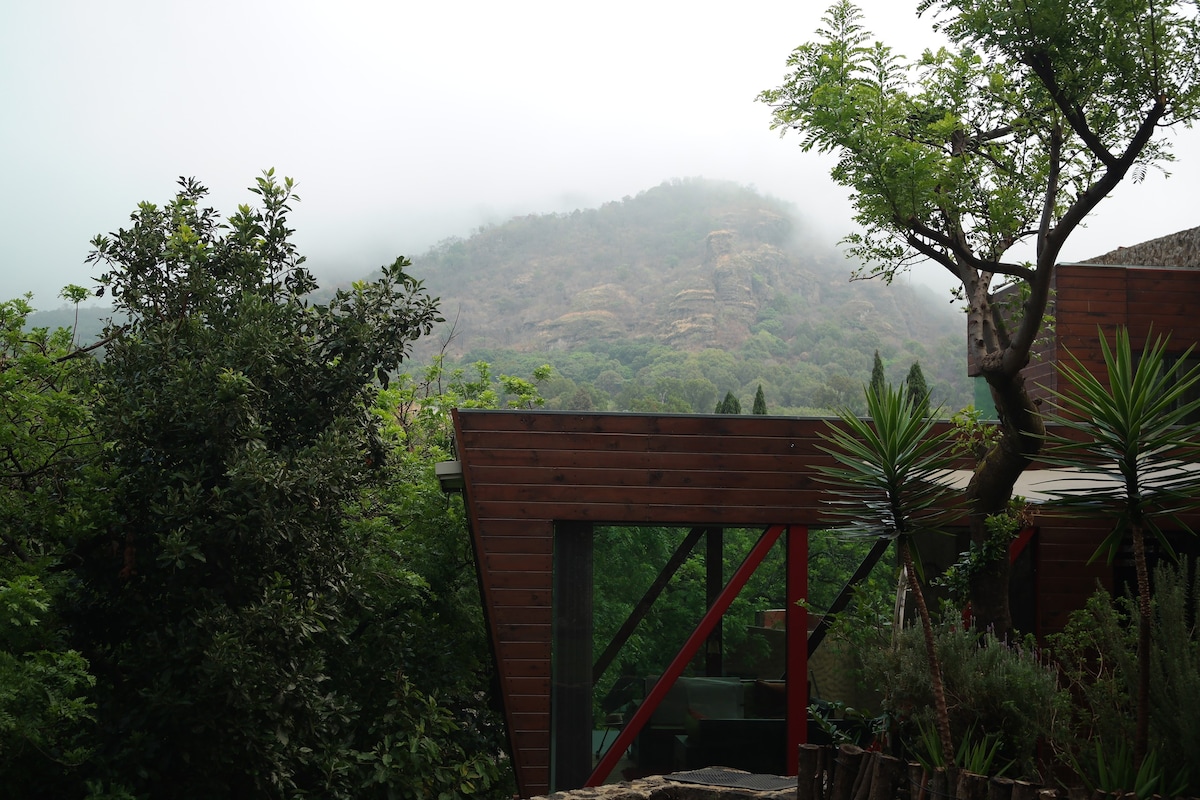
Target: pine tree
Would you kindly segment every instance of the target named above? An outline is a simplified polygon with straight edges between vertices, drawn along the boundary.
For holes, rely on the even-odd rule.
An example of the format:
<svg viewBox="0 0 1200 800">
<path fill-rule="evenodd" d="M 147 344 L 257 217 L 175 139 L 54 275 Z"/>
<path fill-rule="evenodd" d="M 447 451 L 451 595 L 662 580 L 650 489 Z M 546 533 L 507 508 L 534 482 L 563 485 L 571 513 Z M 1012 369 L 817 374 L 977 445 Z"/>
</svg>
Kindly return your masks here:
<svg viewBox="0 0 1200 800">
<path fill-rule="evenodd" d="M 878 397 L 882 395 L 886 388 L 886 383 L 883 364 L 878 349 L 874 354 L 874 360 L 870 385 L 870 391 Z"/>
<path fill-rule="evenodd" d="M 714 413 L 723 414 L 740 414 L 741 410 L 740 403 L 735 396 L 731 392 L 727 392 L 723 400 L 718 403 Z"/>
<path fill-rule="evenodd" d="M 752 414 L 757 415 L 767 415 L 767 409 L 764 392 L 761 384 L 759 384 L 755 396 L 752 409 Z"/>
<path fill-rule="evenodd" d="M 914 408 L 927 408 L 929 400 L 929 390 L 918 361 L 915 361 L 912 365 L 905 381 L 908 397 L 910 402 Z"/>
</svg>

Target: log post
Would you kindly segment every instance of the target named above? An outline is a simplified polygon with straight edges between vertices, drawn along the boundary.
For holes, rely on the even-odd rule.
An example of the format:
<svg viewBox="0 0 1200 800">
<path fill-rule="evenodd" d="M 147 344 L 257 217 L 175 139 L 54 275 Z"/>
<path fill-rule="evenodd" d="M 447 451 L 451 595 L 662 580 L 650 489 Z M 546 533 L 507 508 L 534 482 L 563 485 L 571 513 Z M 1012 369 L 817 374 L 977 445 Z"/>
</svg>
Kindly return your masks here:
<svg viewBox="0 0 1200 800">
<path fill-rule="evenodd" d="M 855 788 L 861 779 L 860 774 L 863 770 L 865 751 L 853 744 L 843 744 L 838 748 L 836 761 L 830 794 L 830 800 L 852 800 L 855 796 Z"/>
<path fill-rule="evenodd" d="M 904 780 L 907 769 L 906 764 L 898 758 L 882 753 L 875 753 L 874 764 L 870 791 L 867 800 L 893 800 L 896 796 L 899 785 Z"/>
<path fill-rule="evenodd" d="M 988 789 L 987 800 L 1012 800 L 1014 779 L 998 776 L 994 776 L 989 779 L 988 784 Z"/>
<path fill-rule="evenodd" d="M 987 800 L 989 784 L 987 776 L 982 775 L 965 770 L 961 770 L 958 775 L 956 793 L 958 800 Z"/>
<path fill-rule="evenodd" d="M 867 800 L 873 781 L 877 752 L 865 752 L 860 762 L 858 775 L 856 779 L 852 793 L 852 800 Z"/>
<path fill-rule="evenodd" d="M 819 789 L 820 783 L 820 746 L 811 744 L 799 744 L 798 749 L 798 791 L 797 800 L 822 800 L 822 793 Z"/>
</svg>

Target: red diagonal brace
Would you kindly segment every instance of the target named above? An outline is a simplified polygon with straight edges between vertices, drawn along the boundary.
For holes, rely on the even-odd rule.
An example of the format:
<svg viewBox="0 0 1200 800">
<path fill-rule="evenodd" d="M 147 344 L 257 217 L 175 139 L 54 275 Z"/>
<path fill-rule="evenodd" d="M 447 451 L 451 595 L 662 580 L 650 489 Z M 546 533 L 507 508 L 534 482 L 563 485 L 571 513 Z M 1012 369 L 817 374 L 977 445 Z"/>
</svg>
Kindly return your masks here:
<svg viewBox="0 0 1200 800">
<path fill-rule="evenodd" d="M 631 744 L 711 632 L 770 549 L 785 529 L 781 524 L 765 530 L 760 538 L 696 628 L 600 761 L 585 785 L 589 787 L 600 785 L 609 775 L 624 752 Z"/>
</svg>

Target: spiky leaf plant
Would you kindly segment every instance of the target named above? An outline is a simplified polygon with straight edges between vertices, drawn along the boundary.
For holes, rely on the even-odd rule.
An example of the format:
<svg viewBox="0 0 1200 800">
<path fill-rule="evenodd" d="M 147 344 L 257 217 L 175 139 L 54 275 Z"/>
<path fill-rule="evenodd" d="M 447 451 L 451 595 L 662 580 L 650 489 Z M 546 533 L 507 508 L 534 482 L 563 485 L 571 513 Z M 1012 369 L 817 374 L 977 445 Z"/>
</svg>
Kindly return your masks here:
<svg viewBox="0 0 1200 800">
<path fill-rule="evenodd" d="M 841 530 L 850 535 L 894 539 L 921 620 L 930 669 L 939 739 L 948 763 L 954 763 L 954 749 L 950 733 L 948 710 L 932 625 L 913 554 L 913 537 L 940 530 L 952 509 L 954 494 L 943 479 L 953 464 L 953 441 L 951 431 L 935 432 L 933 415 L 926 416 L 924 405 L 915 405 L 906 392 L 888 386 L 882 391 L 865 391 L 870 419 L 861 419 L 845 411 L 839 413 L 841 427 L 830 424 L 830 432 L 823 437 L 831 446 L 820 448 L 836 460 L 836 465 L 817 467 L 822 480 L 838 488 L 836 499 L 830 501 L 831 515 L 837 519 Z"/>
<path fill-rule="evenodd" d="M 1068 388 L 1055 394 L 1061 433 L 1047 434 L 1049 446 L 1043 457 L 1048 463 L 1089 473 L 1090 480 L 1066 481 L 1050 492 L 1056 504 L 1094 518 L 1113 518 L 1113 530 L 1098 547 L 1096 555 L 1106 552 L 1110 563 L 1127 535 L 1131 538 L 1138 586 L 1138 694 L 1134 749 L 1135 762 L 1140 765 L 1146 754 L 1148 737 L 1151 604 L 1145 537 L 1154 536 L 1170 556 L 1174 554 L 1157 520 L 1169 519 L 1181 530 L 1188 530 L 1179 515 L 1200 506 L 1200 481 L 1196 469 L 1200 431 L 1200 400 L 1195 391 L 1200 379 L 1200 367 L 1176 370 L 1168 360 L 1168 338 L 1149 339 L 1140 356 L 1135 358 L 1127 329 L 1119 328 L 1112 347 L 1101 333 L 1098 337 L 1108 376 L 1107 383 L 1089 371 L 1073 353 L 1057 367 Z M 1174 364 L 1185 364 L 1192 351 L 1190 346 Z"/>
</svg>

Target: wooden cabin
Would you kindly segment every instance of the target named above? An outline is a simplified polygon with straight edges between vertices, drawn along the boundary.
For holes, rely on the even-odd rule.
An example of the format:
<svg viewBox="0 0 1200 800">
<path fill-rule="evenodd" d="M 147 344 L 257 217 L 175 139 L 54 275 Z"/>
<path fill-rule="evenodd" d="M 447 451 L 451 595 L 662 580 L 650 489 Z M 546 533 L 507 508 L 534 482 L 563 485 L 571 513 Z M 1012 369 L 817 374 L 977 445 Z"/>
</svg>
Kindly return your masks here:
<svg viewBox="0 0 1200 800">
<path fill-rule="evenodd" d="M 787 552 L 786 669 L 781 688 L 787 701 L 771 718 L 746 716 L 732 697 L 740 688 L 720 682 L 690 685 L 689 690 L 724 693 L 731 712 L 723 714 L 727 740 L 762 750 L 758 737 L 765 730 L 781 751 L 781 769 L 794 773 L 796 744 L 807 739 L 808 662 L 807 614 L 797 600 L 806 597 L 808 529 L 820 525 L 823 488 L 815 481 L 814 466 L 830 460 L 818 447 L 825 420 L 782 417 L 458 410 L 454 418 L 459 465 L 446 476 L 464 492 L 520 795 L 526 797 L 603 782 L 643 729 L 653 729 L 655 706 L 677 702 L 680 663 L 673 663 L 648 690 L 641 709 L 618 727 L 603 758 L 593 748 L 592 688 L 598 663 L 592 649 L 592 531 L 598 525 L 681 525 L 698 534 L 727 527 L 759 527 L 764 533 L 756 550 L 784 540 Z M 1030 384 L 1056 387 L 1053 362 L 1068 350 L 1092 369 L 1101 364 L 1096 329 L 1110 336 L 1117 325 L 1128 324 L 1137 347 L 1153 332 L 1172 332 L 1172 352 L 1181 353 L 1200 338 L 1199 228 L 1083 263 L 1060 265 L 1056 282 L 1056 329 L 1027 373 Z M 1068 522 L 1046 518 L 1026 538 L 1022 565 L 1014 571 L 1017 627 L 1045 634 L 1059 630 L 1098 584 L 1109 588 L 1127 581 L 1127 563 L 1087 562 L 1108 530 L 1106 520 Z M 705 616 L 679 656 L 684 665 L 711 634 L 712 620 Z M 745 578 L 741 569 L 711 600 L 718 611 Z M 685 745 L 669 728 L 663 738 L 667 747 Z M 1037 474 L 1025 476 L 1036 492 Z"/>
</svg>

